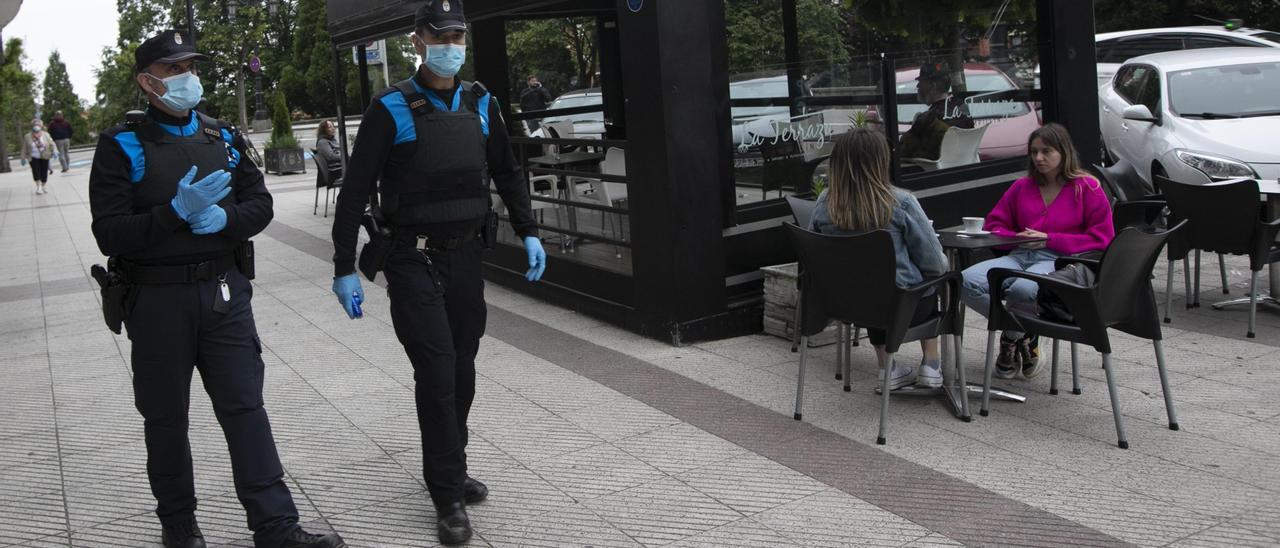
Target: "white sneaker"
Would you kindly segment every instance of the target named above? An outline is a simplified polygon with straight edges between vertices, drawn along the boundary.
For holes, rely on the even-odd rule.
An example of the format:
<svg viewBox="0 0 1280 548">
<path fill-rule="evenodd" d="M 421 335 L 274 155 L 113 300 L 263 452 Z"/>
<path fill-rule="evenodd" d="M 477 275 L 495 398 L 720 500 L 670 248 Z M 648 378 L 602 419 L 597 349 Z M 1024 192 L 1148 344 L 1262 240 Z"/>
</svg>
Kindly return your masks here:
<svg viewBox="0 0 1280 548">
<path fill-rule="evenodd" d="M 920 366 L 916 382 L 917 385 L 928 388 L 940 388 L 944 383 L 940 363 L 934 362 L 926 362 Z"/>
<path fill-rule="evenodd" d="M 892 374 L 889 385 L 891 390 L 895 390 L 911 384 L 916 380 L 916 372 L 914 368 L 895 365 L 892 370 Z M 881 369 L 877 378 L 880 385 L 883 385 L 884 377 L 884 370 Z"/>
</svg>

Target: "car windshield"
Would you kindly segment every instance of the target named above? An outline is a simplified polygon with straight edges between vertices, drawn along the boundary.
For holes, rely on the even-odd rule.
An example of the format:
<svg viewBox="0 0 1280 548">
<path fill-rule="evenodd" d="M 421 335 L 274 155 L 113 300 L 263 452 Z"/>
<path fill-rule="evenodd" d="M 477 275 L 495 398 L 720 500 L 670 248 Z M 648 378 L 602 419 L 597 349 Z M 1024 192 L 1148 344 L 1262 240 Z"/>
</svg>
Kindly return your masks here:
<svg viewBox="0 0 1280 548">
<path fill-rule="evenodd" d="M 1267 31 L 1251 34 L 1250 36 L 1255 38 L 1259 38 L 1265 40 L 1275 43 L 1280 44 L 1280 33 L 1273 32 Z"/>
<path fill-rule="evenodd" d="M 562 96 L 554 100 L 549 108 L 551 110 L 558 109 L 602 105 L 602 97 L 598 94 L 586 94 L 582 95 Z M 603 121 L 603 112 L 589 112 L 556 117 L 546 119 L 543 123 L 548 123 L 565 120 L 570 120 L 575 122 L 592 121 Z"/>
<path fill-rule="evenodd" d="M 970 115 L 975 119 L 991 119 L 1017 117 L 1029 113 L 1029 108 L 1024 102 L 1004 101 L 983 102 L 981 96 L 968 99 Z M 1002 75 L 990 73 L 965 74 L 967 86 L 970 92 L 994 92 L 1018 89 Z M 910 124 L 917 114 L 927 109 L 929 105 L 919 104 L 900 104 L 898 108 L 898 119 L 901 124 Z M 897 83 L 897 94 L 915 94 L 917 89 L 915 80 Z"/>
<path fill-rule="evenodd" d="M 729 93 L 731 99 L 765 99 L 776 98 L 784 100 L 788 98 L 787 81 L 785 77 L 775 77 L 771 78 L 747 80 L 729 83 Z M 734 120 L 743 120 L 789 112 L 789 108 L 785 106 L 735 106 L 731 108 Z"/>
<path fill-rule="evenodd" d="M 1267 62 L 1173 71 L 1168 74 L 1168 88 L 1171 111 L 1176 115 L 1189 118 L 1226 118 L 1260 116 L 1280 116 L 1280 62 Z"/>
</svg>

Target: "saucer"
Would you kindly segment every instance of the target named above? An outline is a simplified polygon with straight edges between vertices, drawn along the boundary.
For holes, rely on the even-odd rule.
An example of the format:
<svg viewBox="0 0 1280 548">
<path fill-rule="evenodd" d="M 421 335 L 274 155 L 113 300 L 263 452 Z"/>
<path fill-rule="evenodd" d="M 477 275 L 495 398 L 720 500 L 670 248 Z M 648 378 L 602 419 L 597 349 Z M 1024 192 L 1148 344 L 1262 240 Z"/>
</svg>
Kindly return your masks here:
<svg viewBox="0 0 1280 548">
<path fill-rule="evenodd" d="M 973 231 L 962 230 L 958 230 L 957 234 L 965 236 L 978 236 L 987 235 L 991 234 L 990 231 L 983 230 Z"/>
</svg>

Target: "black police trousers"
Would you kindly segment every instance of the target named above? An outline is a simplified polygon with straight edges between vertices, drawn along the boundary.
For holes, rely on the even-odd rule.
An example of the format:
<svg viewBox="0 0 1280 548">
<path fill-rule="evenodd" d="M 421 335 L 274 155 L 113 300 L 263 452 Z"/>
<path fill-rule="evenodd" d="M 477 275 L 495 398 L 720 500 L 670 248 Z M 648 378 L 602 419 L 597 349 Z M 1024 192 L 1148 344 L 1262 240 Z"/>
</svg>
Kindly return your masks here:
<svg viewBox="0 0 1280 548">
<path fill-rule="evenodd" d="M 414 368 L 415 397 L 422 442 L 424 476 L 433 502 L 438 508 L 463 500 L 463 484 L 466 474 L 467 419 L 475 393 L 475 359 L 485 327 L 487 311 L 484 299 L 481 266 L 482 247 L 478 240 L 471 240 L 450 251 L 420 251 L 406 245 L 398 245 L 389 255 L 384 269 L 394 329 Z"/>
<path fill-rule="evenodd" d="M 156 512 L 162 524 L 177 523 L 194 516 L 196 504 L 192 457 L 188 439 L 188 408 L 193 368 L 198 369 L 229 448 L 236 494 L 247 512 L 248 527 L 254 531 L 255 546 L 275 548 L 297 525 L 298 513 L 286 484 L 262 399 L 264 365 L 251 307 L 252 284 L 234 268 L 226 276 L 232 298 L 225 313 L 212 310 L 219 286 L 216 280 L 179 284 L 135 286 L 136 300 L 126 325 L 132 344 L 132 363 L 135 404 L 144 419 L 148 477 L 157 503 Z"/>
</svg>

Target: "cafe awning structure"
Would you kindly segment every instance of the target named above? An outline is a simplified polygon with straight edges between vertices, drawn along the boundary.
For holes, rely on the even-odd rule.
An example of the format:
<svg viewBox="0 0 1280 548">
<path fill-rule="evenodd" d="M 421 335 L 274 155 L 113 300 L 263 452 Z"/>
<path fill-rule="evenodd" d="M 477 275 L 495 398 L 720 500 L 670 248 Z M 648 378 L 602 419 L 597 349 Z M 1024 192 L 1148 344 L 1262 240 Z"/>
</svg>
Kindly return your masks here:
<svg viewBox="0 0 1280 548">
<path fill-rule="evenodd" d="M 601 105 L 563 112 L 602 112 L 605 128 L 601 146 L 625 149 L 627 206 L 569 205 L 627 217 L 630 237 L 623 241 L 597 239 L 627 250 L 628 269 L 605 268 L 557 253 L 551 244 L 546 280 L 534 285 L 523 281 L 524 251 L 515 245 L 500 245 L 486 256 L 486 275 L 489 280 L 649 336 L 677 344 L 760 331 L 763 305 L 760 267 L 794 260 L 780 225 L 791 217 L 782 199 L 742 204 L 735 183 L 734 107 L 785 104 L 793 112 L 858 99 L 854 97 L 803 97 L 795 0 L 779 0 L 787 49 L 787 98 L 747 100 L 731 98 L 725 4 L 720 1 L 630 0 L 466 0 L 476 79 L 486 83 L 511 121 L 530 117 L 512 111 L 506 23 L 513 20 L 584 16 L 594 20 L 600 60 Z M 1092 4 L 1068 0 L 1026 0 L 1033 3 L 1039 30 L 1040 86 L 1019 96 L 1046 121 L 1059 121 L 1071 128 L 1086 162 L 1094 161 L 1099 149 L 1093 35 L 1073 29 L 1093 28 Z M 942 226 L 958 222 L 958 217 L 988 210 L 1008 183 L 1025 171 L 1025 159 L 1011 159 L 900 177 L 897 184 L 916 192 L 929 214 Z M 421 2 L 406 0 L 328 0 L 329 29 L 338 60 L 339 50 L 412 31 L 412 15 Z M 877 97 L 892 104 L 900 97 L 893 87 L 895 65 L 887 52 L 880 62 L 888 85 Z M 528 138 L 515 138 L 516 143 L 538 143 Z"/>
</svg>

